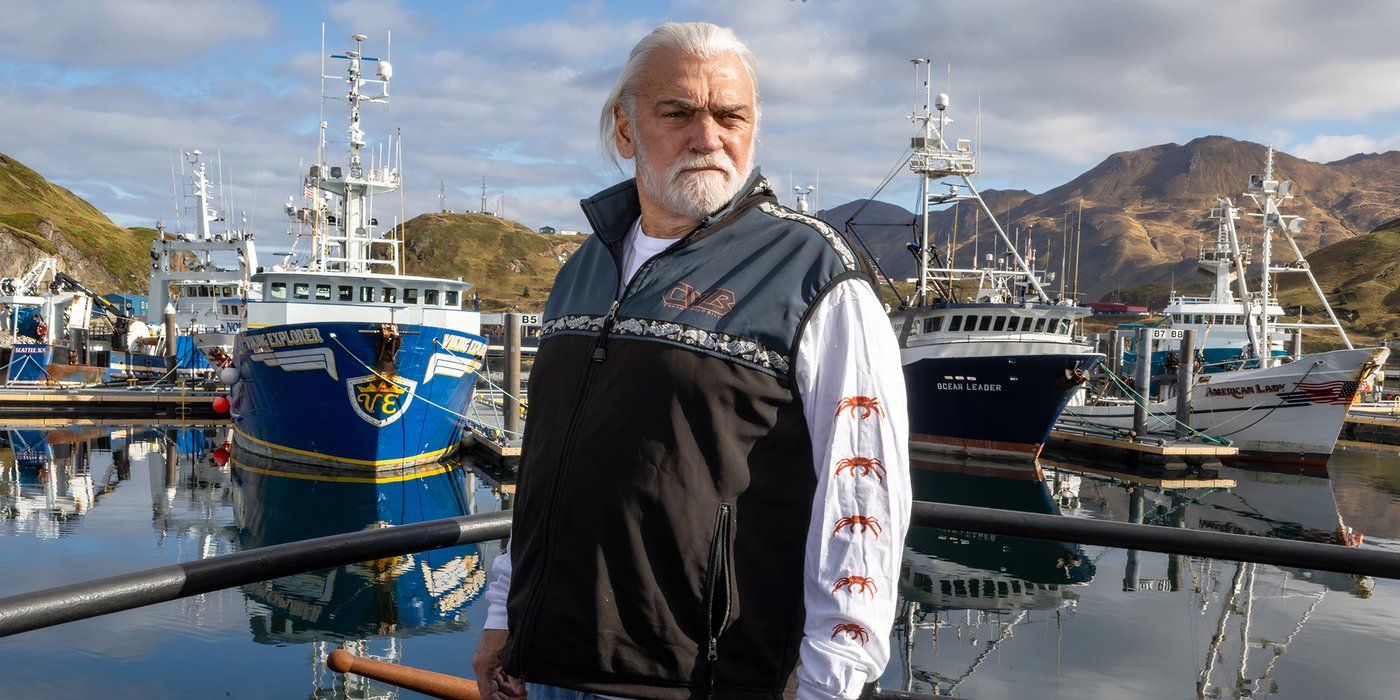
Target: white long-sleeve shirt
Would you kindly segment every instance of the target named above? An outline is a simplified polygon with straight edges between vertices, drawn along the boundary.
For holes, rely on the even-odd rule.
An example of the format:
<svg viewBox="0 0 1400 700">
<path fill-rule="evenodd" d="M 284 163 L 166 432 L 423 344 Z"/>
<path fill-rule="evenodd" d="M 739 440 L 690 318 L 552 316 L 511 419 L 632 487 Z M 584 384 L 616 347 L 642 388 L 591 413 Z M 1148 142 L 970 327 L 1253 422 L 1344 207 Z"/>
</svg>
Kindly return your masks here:
<svg viewBox="0 0 1400 700">
<path fill-rule="evenodd" d="M 857 698 L 865 683 L 878 679 L 889 658 L 889 633 L 895 614 L 899 573 L 911 502 L 907 447 L 908 435 L 905 389 L 897 344 L 880 300 L 867 282 L 851 279 L 837 284 L 814 307 L 797 349 L 794 376 L 808 424 L 817 479 L 804 566 L 805 625 L 800 652 L 798 699 Z M 489 605 L 485 628 L 508 629 L 507 600 L 511 576 L 510 549 L 494 561 L 485 597 Z M 668 246 L 640 232 L 639 223 L 629 232 L 623 283 L 648 259 Z"/>
</svg>

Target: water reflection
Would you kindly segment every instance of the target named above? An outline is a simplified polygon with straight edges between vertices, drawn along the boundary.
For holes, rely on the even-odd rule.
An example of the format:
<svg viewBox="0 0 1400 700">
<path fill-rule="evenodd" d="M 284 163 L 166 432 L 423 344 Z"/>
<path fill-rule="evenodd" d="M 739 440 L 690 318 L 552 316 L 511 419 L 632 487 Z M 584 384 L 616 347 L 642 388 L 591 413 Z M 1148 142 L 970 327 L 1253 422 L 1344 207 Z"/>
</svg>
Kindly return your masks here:
<svg viewBox="0 0 1400 700">
<path fill-rule="evenodd" d="M 1283 689 L 1305 697 L 1327 692 L 1327 684 L 1295 672 L 1289 687 L 1281 688 L 1280 671 L 1288 675 L 1291 645 L 1306 629 L 1328 594 L 1367 599 L 1376 583 L 1368 578 L 1178 556 L 915 528 L 908 539 L 901 612 L 894 635 L 895 657 L 884 678 L 886 687 L 948 695 L 1043 694 L 1049 682 L 1075 687 L 1084 679 L 1110 683 L 1116 695 L 1183 694 L 1188 668 L 1197 698 L 1232 698 L 1276 693 Z M 913 477 L 916 499 L 1349 545 L 1359 544 L 1365 535 L 1339 516 L 1328 475 L 1235 466 L 1206 472 L 1158 474 L 1114 470 L 1101 464 L 1052 460 L 1020 465 L 915 456 Z M 1128 664 L 1132 673 L 1109 671 L 1103 664 Z M 1013 674 L 1007 665 L 1011 658 L 1020 662 Z"/>
<path fill-rule="evenodd" d="M 484 590 L 488 550 L 475 544 L 415 553 L 286 577 L 244 586 L 252 640 L 264 644 L 310 644 L 313 697 L 390 697 L 396 692 L 353 677 L 346 679 L 325 670 L 325 656 L 336 647 L 394 663 L 402 660 L 405 638 L 421 634 L 459 631 L 468 627 L 467 608 Z M 474 510 L 475 477 L 469 470 L 452 466 L 434 466 L 413 476 L 379 480 L 336 478 L 296 471 L 236 449 L 232 459 L 233 504 L 238 546 L 247 549 L 342 533 L 471 514 Z"/>
</svg>

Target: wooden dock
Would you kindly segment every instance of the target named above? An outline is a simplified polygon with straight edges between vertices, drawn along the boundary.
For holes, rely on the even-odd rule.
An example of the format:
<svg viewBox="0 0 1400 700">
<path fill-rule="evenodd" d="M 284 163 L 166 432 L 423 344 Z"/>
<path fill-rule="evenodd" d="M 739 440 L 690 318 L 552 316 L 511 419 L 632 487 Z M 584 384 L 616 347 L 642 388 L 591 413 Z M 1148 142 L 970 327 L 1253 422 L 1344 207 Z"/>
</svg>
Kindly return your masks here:
<svg viewBox="0 0 1400 700">
<path fill-rule="evenodd" d="M 502 442 L 501 437 L 489 426 L 473 421 L 469 425 L 470 431 L 463 441 L 463 446 L 473 454 L 495 465 L 512 469 L 518 465 L 521 455 L 521 447 L 518 440 Z"/>
<path fill-rule="evenodd" d="M 1389 445 L 1400 445 L 1400 403 L 1388 402 L 1383 404 L 1366 404 L 1354 405 L 1348 412 L 1342 428 L 1341 437 L 1348 440 Z"/>
<path fill-rule="evenodd" d="M 10 388 L 0 389 L 0 418 L 40 418 L 54 416 L 184 418 L 217 418 L 213 405 L 216 398 L 226 395 L 226 391 L 211 391 L 186 387 L 173 386 L 156 388 L 144 387 L 136 389 L 120 388 L 66 388 L 54 387 Z"/>
<path fill-rule="evenodd" d="M 1169 471 L 1181 469 L 1219 466 L 1221 459 L 1238 455 L 1238 447 L 1192 442 L 1169 442 L 1165 440 L 1137 441 L 1107 436 L 1055 429 L 1051 432 L 1048 442 L 1065 449 L 1094 454 L 1108 454 L 1127 457 L 1129 466 L 1150 466 Z"/>
</svg>

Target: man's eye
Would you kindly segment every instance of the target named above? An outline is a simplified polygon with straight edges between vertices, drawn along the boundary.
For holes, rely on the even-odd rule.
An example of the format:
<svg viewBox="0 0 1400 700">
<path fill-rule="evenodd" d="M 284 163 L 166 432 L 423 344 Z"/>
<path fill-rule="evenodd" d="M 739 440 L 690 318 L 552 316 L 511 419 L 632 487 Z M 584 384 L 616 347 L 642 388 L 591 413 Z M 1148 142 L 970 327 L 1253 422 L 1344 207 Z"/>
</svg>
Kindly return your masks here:
<svg viewBox="0 0 1400 700">
<path fill-rule="evenodd" d="M 685 116 L 685 112 L 679 111 L 674 111 L 670 112 L 666 112 L 663 116 L 667 118 L 679 118 Z"/>
</svg>

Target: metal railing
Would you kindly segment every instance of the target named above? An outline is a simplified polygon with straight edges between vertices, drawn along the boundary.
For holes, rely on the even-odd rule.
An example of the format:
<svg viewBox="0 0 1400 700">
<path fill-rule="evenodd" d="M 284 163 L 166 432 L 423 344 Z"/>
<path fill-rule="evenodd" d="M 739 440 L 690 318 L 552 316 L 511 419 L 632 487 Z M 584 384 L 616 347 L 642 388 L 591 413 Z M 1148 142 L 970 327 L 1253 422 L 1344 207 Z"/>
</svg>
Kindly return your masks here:
<svg viewBox="0 0 1400 700">
<path fill-rule="evenodd" d="M 0 598 L 0 637 L 304 572 L 429 550 L 505 538 L 509 533 L 511 512 L 496 512 L 343 534 L 248 550 L 192 562 L 175 564 Z M 917 501 L 913 502 L 912 525 L 1067 542 L 1400 579 L 1400 553 L 1236 534 L 1196 531 L 1164 526 L 1112 522 Z"/>
</svg>

